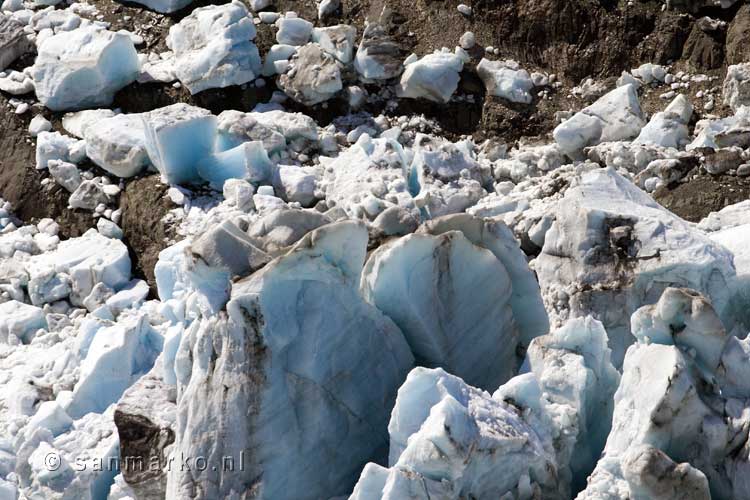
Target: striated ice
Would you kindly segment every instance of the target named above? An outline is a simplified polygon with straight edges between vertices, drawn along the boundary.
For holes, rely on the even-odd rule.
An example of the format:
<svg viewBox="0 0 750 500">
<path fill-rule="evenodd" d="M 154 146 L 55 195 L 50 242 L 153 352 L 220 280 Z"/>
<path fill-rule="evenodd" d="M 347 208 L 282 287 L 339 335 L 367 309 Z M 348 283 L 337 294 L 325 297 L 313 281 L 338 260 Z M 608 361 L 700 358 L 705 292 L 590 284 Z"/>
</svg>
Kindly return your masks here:
<svg viewBox="0 0 750 500">
<path fill-rule="evenodd" d="M 476 386 L 493 389 L 510 378 L 517 368 L 516 349 L 518 342 L 518 333 L 510 303 L 512 288 L 510 277 L 503 264 L 488 250 L 474 244 L 459 231 L 449 231 L 438 235 L 412 234 L 386 243 L 373 252 L 367 261 L 362 278 L 362 293 L 365 299 L 392 318 L 404 333 L 418 364 L 430 367 L 442 367 Z M 481 297 L 471 292 L 477 289 L 483 290 Z"/>
<path fill-rule="evenodd" d="M 250 277 L 235 284 L 225 315 L 193 323 L 181 342 L 175 361 L 178 390 L 175 453 L 187 456 L 238 456 L 244 451 L 244 470 L 168 471 L 167 497 L 176 498 L 195 491 L 200 499 L 223 497 L 255 488 L 262 498 L 314 499 L 346 494 L 353 486 L 363 464 L 381 454 L 387 442 L 386 423 L 397 388 L 412 365 L 412 357 L 397 327 L 388 318 L 360 298 L 356 286 L 366 250 L 367 231 L 363 223 L 345 222 L 327 225 L 306 236 L 289 252 Z M 226 412 L 223 408 L 235 408 L 239 411 Z"/>
<path fill-rule="evenodd" d="M 504 267 L 510 279 L 512 290 L 509 302 L 522 346 L 527 348 L 533 338 L 549 333 L 549 323 L 540 292 L 539 285 L 534 274 L 529 268 L 526 258 L 509 228 L 501 221 L 476 217 L 466 214 L 457 214 L 428 221 L 419 228 L 418 232 L 437 235 L 453 231 L 458 231 L 476 246 L 490 251 Z"/>
<path fill-rule="evenodd" d="M 140 70 L 138 59 L 132 42 L 129 36 L 122 33 L 116 33 L 90 25 L 67 32 L 61 32 L 44 40 L 41 44 L 32 71 L 37 97 L 46 106 L 55 111 L 96 107 L 110 105 L 116 92 L 135 80 Z"/>
<path fill-rule="evenodd" d="M 174 72 L 181 82 L 194 94 L 210 88 L 221 88 L 233 85 L 239 85 L 253 80 L 260 74 L 261 62 L 257 47 L 250 41 L 255 38 L 256 31 L 248 10 L 240 1 L 235 1 L 220 6 L 212 5 L 196 9 L 177 24 L 171 27 L 166 42 L 168 47 L 173 51 L 175 59 Z"/>
</svg>

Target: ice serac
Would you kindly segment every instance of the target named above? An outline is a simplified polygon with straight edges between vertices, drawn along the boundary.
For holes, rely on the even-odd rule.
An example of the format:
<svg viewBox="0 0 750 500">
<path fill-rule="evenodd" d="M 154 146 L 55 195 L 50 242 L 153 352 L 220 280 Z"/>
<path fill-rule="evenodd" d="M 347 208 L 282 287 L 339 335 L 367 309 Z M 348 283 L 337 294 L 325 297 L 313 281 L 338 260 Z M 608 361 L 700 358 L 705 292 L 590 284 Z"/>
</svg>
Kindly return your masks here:
<svg viewBox="0 0 750 500">
<path fill-rule="evenodd" d="M 512 102 L 530 104 L 532 101 L 532 96 L 530 92 L 534 86 L 530 76 L 526 70 L 520 68 L 518 64 L 514 61 L 496 61 L 488 60 L 483 58 L 477 66 L 477 73 L 482 80 L 487 90 L 488 94 L 506 99 Z"/>
<path fill-rule="evenodd" d="M 586 479 L 596 465 L 610 430 L 613 410 L 613 397 L 621 377 L 612 364 L 607 333 L 600 322 L 590 317 L 572 319 L 550 334 L 535 338 L 528 349 L 527 360 L 531 373 L 518 376 L 499 389 L 492 397 L 516 405 L 528 421 L 550 440 L 555 451 L 560 480 L 574 492 L 580 491 L 586 485 Z"/>
<path fill-rule="evenodd" d="M 216 118 L 207 110 L 182 103 L 178 103 L 143 114 L 143 119 L 146 138 L 145 142 L 146 150 L 151 161 L 161 174 L 163 179 L 170 184 L 188 183 L 199 180 L 198 167 L 199 162 L 211 154 L 216 137 Z"/>
<path fill-rule="evenodd" d="M 728 313 L 731 296 L 729 286 L 735 275 L 731 253 L 708 238 L 701 232 L 659 205 L 649 196 L 612 169 L 591 170 L 576 177 L 557 206 L 556 219 L 546 234 L 542 251 L 534 264 L 553 327 L 560 324 L 567 318 L 591 315 L 602 321 L 609 335 L 615 365 L 620 367 L 627 347 L 634 341 L 630 331 L 630 315 L 639 307 L 656 301 L 664 289 L 670 286 L 683 286 L 693 288 L 709 296 L 722 317 Z"/>
<path fill-rule="evenodd" d="M 137 79 L 140 69 L 138 58 L 130 36 L 89 25 L 70 31 L 64 31 L 44 39 L 38 49 L 38 53 L 32 72 L 37 96 L 41 103 L 55 111 L 89 108 L 110 105 L 116 92 Z"/>
<path fill-rule="evenodd" d="M 373 252 L 365 265 L 361 286 L 364 298 L 392 318 L 404 333 L 418 364 L 430 367 L 442 367 L 478 387 L 493 390 L 513 375 L 519 363 L 516 354 L 519 337 L 511 305 L 512 289 L 511 278 L 503 263 L 489 250 L 474 243 L 458 230 L 437 230 L 438 234 L 416 233 L 386 243 Z"/>
<path fill-rule="evenodd" d="M 92 126 L 87 128 L 84 136 L 86 141 L 86 154 L 93 162 L 108 172 L 118 177 L 125 178 L 134 176 L 141 172 L 151 163 L 146 150 L 145 128 L 142 114 L 123 114 L 99 120 Z"/>
<path fill-rule="evenodd" d="M 722 499 L 745 498 L 750 492 L 746 476 L 750 466 L 747 441 L 749 381 L 747 367 L 750 351 L 747 342 L 726 333 L 718 316 L 707 299 L 693 290 L 668 288 L 656 304 L 642 307 L 632 316 L 633 333 L 639 340 L 627 350 L 622 379 L 614 399 L 615 405 L 612 428 L 602 456 L 588 481 L 588 486 L 579 496 L 579 500 L 598 499 Z"/>
<path fill-rule="evenodd" d="M 536 277 L 529 267 L 525 256 L 510 229 L 501 220 L 485 219 L 463 213 L 441 217 L 427 222 L 417 230 L 421 233 L 437 235 L 452 231 L 459 231 L 474 245 L 490 251 L 502 264 L 510 277 L 512 288 L 510 303 L 521 343 L 526 348 L 534 338 L 549 333 L 549 321 L 544 306 Z"/>
<path fill-rule="evenodd" d="M 634 139 L 646 124 L 643 116 L 635 87 L 631 83 L 616 88 L 556 127 L 553 133 L 553 137 L 561 149 L 570 156 L 577 156 L 583 148 L 605 142 Z"/>
<path fill-rule="evenodd" d="M 365 462 L 383 457 L 386 450 L 388 414 L 399 386 L 414 362 L 403 336 L 393 322 L 359 296 L 357 288 L 368 239 L 365 224 L 350 221 L 326 225 L 304 237 L 288 254 L 278 258 L 259 272 L 235 284 L 225 314 L 194 322 L 183 338 L 175 359 L 178 386 L 176 439 L 174 453 L 192 456 L 243 458 L 244 470 L 170 471 L 166 497 L 222 498 L 252 494 L 256 498 L 283 498 L 315 499 L 350 493 Z"/>
<path fill-rule="evenodd" d="M 429 369 L 420 367 L 413 369 L 399 390 L 389 425 L 391 440 L 388 469 L 370 462 L 365 468 L 349 500 L 413 499 L 510 498 L 540 498 L 563 499 L 562 486 L 558 480 L 554 453 L 516 408 L 496 399 L 439 368 Z"/>
<path fill-rule="evenodd" d="M 211 88 L 219 88 L 246 83 L 256 78 L 260 74 L 261 62 L 257 47 L 251 40 L 255 38 L 256 31 L 250 15 L 243 3 L 236 1 L 219 6 L 213 5 L 196 9 L 188 16 L 170 28 L 166 43 L 174 53 L 175 59 L 174 73 L 192 94 Z"/>
<path fill-rule="evenodd" d="M 441 103 L 447 103 L 457 89 L 464 63 L 464 59 L 460 55 L 452 53 L 446 49 L 426 55 L 420 59 L 408 62 L 401 77 L 400 84 L 397 88 L 397 93 L 399 97 L 416 99 L 421 98 Z"/>
</svg>

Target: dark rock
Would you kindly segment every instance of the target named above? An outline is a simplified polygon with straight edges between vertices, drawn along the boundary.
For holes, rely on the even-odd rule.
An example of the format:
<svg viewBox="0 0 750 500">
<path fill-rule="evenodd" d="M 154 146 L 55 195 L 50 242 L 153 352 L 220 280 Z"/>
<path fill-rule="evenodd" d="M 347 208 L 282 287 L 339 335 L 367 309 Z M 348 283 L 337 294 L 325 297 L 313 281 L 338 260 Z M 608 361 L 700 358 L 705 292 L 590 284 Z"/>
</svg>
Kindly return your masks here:
<svg viewBox="0 0 750 500">
<path fill-rule="evenodd" d="M 741 7 L 736 14 L 729 27 L 726 37 L 726 60 L 727 64 L 737 64 L 750 61 L 750 5 L 745 4 Z"/>
<path fill-rule="evenodd" d="M 126 391 L 118 403 L 114 415 L 114 419 L 120 442 L 120 469 L 126 482 L 134 491 L 138 500 L 161 500 L 165 498 L 166 490 L 166 473 L 164 469 L 167 464 L 169 447 L 175 440 L 174 426 L 176 407 L 174 400 L 174 387 L 165 383 L 161 376 L 162 368 L 161 363 L 157 363 L 154 368 Z"/>
<path fill-rule="evenodd" d="M 162 219 L 172 206 L 170 200 L 164 196 L 169 187 L 159 183 L 159 176 L 155 174 L 129 181 L 120 198 L 120 207 L 123 213 L 120 226 L 123 230 L 125 243 L 129 246 L 135 276 L 146 280 L 154 297 L 156 292 L 156 287 L 154 273 L 154 266 L 158 259 L 158 253 L 167 246 L 171 233 L 170 229 L 163 223 Z"/>
<path fill-rule="evenodd" d="M 698 70 L 708 70 L 720 68 L 724 62 L 724 45 L 726 37 L 726 26 L 715 22 L 707 17 L 703 17 L 694 24 L 689 37 L 685 44 L 682 56 L 692 67 Z"/>
</svg>

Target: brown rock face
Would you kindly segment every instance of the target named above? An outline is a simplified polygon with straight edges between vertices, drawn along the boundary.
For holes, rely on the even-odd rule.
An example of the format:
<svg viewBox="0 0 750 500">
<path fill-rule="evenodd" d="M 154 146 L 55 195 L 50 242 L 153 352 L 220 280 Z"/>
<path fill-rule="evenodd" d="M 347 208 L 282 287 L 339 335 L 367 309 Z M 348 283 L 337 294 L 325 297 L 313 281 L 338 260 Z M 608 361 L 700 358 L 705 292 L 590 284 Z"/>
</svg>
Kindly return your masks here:
<svg viewBox="0 0 750 500">
<path fill-rule="evenodd" d="M 170 208 L 170 200 L 164 196 L 168 186 L 159 183 L 159 174 L 155 174 L 129 181 L 120 198 L 120 207 L 123 213 L 121 223 L 124 235 L 124 239 L 130 250 L 135 276 L 146 279 L 154 296 L 156 289 L 154 274 L 154 266 L 158 259 L 159 252 L 167 246 L 167 240 L 170 236 L 169 231 L 161 220 Z"/>
<path fill-rule="evenodd" d="M 741 6 L 730 25 L 726 37 L 726 63 L 732 65 L 750 61 L 750 5 L 746 5 Z"/>
<path fill-rule="evenodd" d="M 725 27 L 721 26 L 714 26 L 707 18 L 703 18 L 694 23 L 689 37 L 684 47 L 682 56 L 691 66 L 697 70 L 709 70 L 719 68 L 724 64 L 724 45 L 726 37 Z"/>
</svg>

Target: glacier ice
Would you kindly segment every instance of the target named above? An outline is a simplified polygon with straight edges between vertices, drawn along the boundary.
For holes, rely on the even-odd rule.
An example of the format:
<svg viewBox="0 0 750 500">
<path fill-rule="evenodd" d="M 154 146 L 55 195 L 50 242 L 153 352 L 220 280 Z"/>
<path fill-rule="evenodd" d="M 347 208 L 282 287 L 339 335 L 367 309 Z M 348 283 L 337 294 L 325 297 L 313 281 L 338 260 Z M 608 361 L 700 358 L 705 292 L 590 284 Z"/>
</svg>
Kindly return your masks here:
<svg viewBox="0 0 750 500">
<path fill-rule="evenodd" d="M 145 127 L 143 116 L 139 114 L 123 114 L 98 120 L 91 126 L 87 127 L 83 133 L 86 141 L 86 155 L 96 164 L 108 172 L 118 177 L 125 178 L 134 176 L 138 174 L 151 164 L 146 149 Z"/>
<path fill-rule="evenodd" d="M 17 59 L 27 52 L 32 47 L 23 29 L 23 24 L 17 20 L 0 12 L 0 71 L 4 70 Z"/>
<path fill-rule="evenodd" d="M 684 95 L 680 94 L 669 104 L 663 112 L 656 113 L 644 127 L 634 142 L 640 144 L 649 144 L 669 148 L 681 149 L 690 142 L 688 124 L 692 115 L 693 108 L 689 101 Z"/>
<path fill-rule="evenodd" d="M 179 80 L 194 94 L 210 88 L 220 88 L 232 85 L 239 85 L 253 80 L 260 74 L 261 62 L 257 47 L 251 40 L 255 37 L 256 31 L 248 10 L 240 1 L 235 1 L 220 6 L 212 5 L 195 9 L 192 13 L 170 28 L 166 43 L 173 52 L 175 58 L 174 71 Z"/>
<path fill-rule="evenodd" d="M 328 100 L 342 90 L 341 72 L 340 63 L 319 45 L 315 43 L 308 43 L 297 50 L 289 59 L 289 67 L 279 78 L 279 85 L 287 95 L 296 101 L 307 106 L 312 106 Z"/>
<path fill-rule="evenodd" d="M 750 105 L 750 63 L 741 63 L 743 64 L 732 65 L 727 68 L 727 72 L 723 86 L 724 104 L 728 106 L 735 112 L 743 105 Z"/>
<path fill-rule="evenodd" d="M 639 341 L 628 349 L 623 368 L 623 377 L 616 394 L 612 429 L 602 456 L 579 499 L 613 499 L 742 498 L 749 492 L 743 471 L 748 470 L 748 456 L 743 427 L 747 425 L 747 414 L 743 409 L 749 396 L 746 369 L 749 351 L 746 342 L 726 333 L 718 316 L 707 299 L 691 289 L 667 288 L 656 304 L 642 307 L 632 316 L 633 333 Z"/>
<path fill-rule="evenodd" d="M 574 156 L 585 147 L 595 145 L 601 142 L 606 142 L 631 139 L 639 135 L 642 128 L 646 125 L 635 88 L 631 83 L 614 89 L 596 101 L 556 127 L 553 132 L 553 136 L 558 145 L 566 154 Z"/>
<path fill-rule="evenodd" d="M 116 92 L 135 80 L 140 70 L 140 66 L 133 43 L 128 35 L 109 31 L 95 26 L 88 26 L 69 31 L 63 31 L 44 40 L 38 48 L 38 53 L 32 72 L 37 98 L 47 107 L 56 111 L 97 107 L 110 105 Z"/>
<path fill-rule="evenodd" d="M 193 0 L 134 0 L 135 2 L 159 13 L 172 13 L 180 10 L 191 4 Z"/>
<path fill-rule="evenodd" d="M 412 363 L 411 354 L 398 328 L 387 317 L 362 300 L 356 289 L 366 249 L 367 231 L 362 223 L 342 222 L 324 226 L 304 237 L 290 252 L 234 286 L 226 314 L 194 322 L 181 341 L 175 362 L 178 390 L 175 453 L 187 456 L 231 455 L 237 457 L 245 449 L 244 472 L 215 470 L 185 472 L 172 468 L 168 475 L 167 497 L 179 497 L 189 492 L 198 492 L 199 498 L 225 497 L 254 488 L 265 498 L 291 497 L 303 499 L 347 494 L 365 462 L 382 453 L 387 442 L 386 423 L 395 392 Z M 239 412 L 224 412 L 225 407 L 238 408 Z M 372 345 L 366 352 L 361 345 Z"/>
<path fill-rule="evenodd" d="M 462 378 L 472 385 L 491 390 L 511 378 L 517 367 L 516 351 L 518 332 L 510 302 L 512 290 L 511 279 L 503 264 L 489 250 L 474 244 L 460 232 L 455 230 L 436 234 L 414 234 L 386 243 L 373 252 L 366 263 L 362 278 L 362 292 L 365 299 L 387 314 L 402 330 L 419 364 L 431 367 L 442 367 Z M 471 292 L 478 288 L 483 290 L 481 297 Z"/>
<path fill-rule="evenodd" d="M 708 295 L 721 315 L 728 313 L 731 294 L 728 287 L 735 275 L 731 253 L 702 234 L 688 223 L 669 212 L 633 184 L 609 167 L 590 171 L 578 176 L 557 206 L 555 219 L 546 235 L 542 252 L 533 263 L 553 325 L 570 317 L 593 315 L 604 323 L 609 335 L 615 365 L 621 367 L 626 348 L 635 340 L 630 333 L 630 315 L 642 305 L 654 302 L 669 285 L 690 287 Z"/>
<path fill-rule="evenodd" d="M 500 498 L 509 493 L 511 497 L 523 496 L 526 489 L 542 498 L 558 498 L 554 454 L 535 431 L 513 407 L 491 398 L 489 394 L 468 385 L 460 379 L 440 369 L 414 368 L 400 388 L 389 426 L 391 441 L 389 461 L 390 470 L 368 463 L 350 500 L 372 500 L 406 498 L 426 499 Z"/>
<path fill-rule="evenodd" d="M 488 94 L 506 99 L 512 102 L 523 103 L 528 104 L 532 102 L 532 96 L 529 92 L 533 89 L 534 85 L 528 72 L 520 67 L 515 61 L 494 61 L 483 58 L 477 66 L 477 73 L 482 80 L 487 90 Z"/>
<path fill-rule="evenodd" d="M 410 61 L 409 59 L 405 62 L 403 71 L 397 91 L 398 96 L 404 98 L 422 98 L 441 103 L 447 103 L 457 88 L 465 60 L 459 55 L 446 50 L 436 51 L 417 60 Z"/>
<path fill-rule="evenodd" d="M 370 22 L 365 28 L 354 61 L 354 66 L 361 78 L 367 81 L 378 80 L 387 80 L 399 76 L 403 70 L 401 50 L 397 43 L 389 36 L 383 26 L 375 22 Z"/>
<path fill-rule="evenodd" d="M 310 39 L 313 29 L 314 24 L 302 18 L 294 17 L 284 17 L 277 22 L 278 30 L 276 34 L 276 39 L 279 44 L 295 46 L 301 46 L 306 44 Z"/>
<path fill-rule="evenodd" d="M 357 29 L 353 26 L 343 24 L 332 26 L 314 28 L 312 32 L 312 41 L 320 45 L 322 49 L 333 56 L 343 64 L 350 64 L 353 60 L 355 40 Z"/>
<path fill-rule="evenodd" d="M 358 141 L 334 159 L 323 160 L 326 171 L 322 183 L 329 206 L 338 206 L 352 217 L 373 219 L 389 206 L 399 206 L 410 211 L 416 211 L 416 206 L 408 187 L 409 162 L 402 147 L 397 141 L 390 139 L 372 139 L 367 135 L 362 135 Z"/>
<path fill-rule="evenodd" d="M 275 167 L 269 159 L 266 151 L 261 141 L 248 141 L 228 150 L 210 155 L 201 160 L 197 166 L 197 174 L 215 188 L 221 190 L 228 179 L 242 179 L 255 183 L 270 180 Z"/>
<path fill-rule="evenodd" d="M 197 167 L 199 162 L 211 154 L 216 138 L 216 117 L 207 110 L 181 103 L 177 103 L 169 106 L 157 109 L 143 115 L 146 135 L 145 146 L 150 160 L 160 173 L 165 181 L 171 184 L 188 183 L 199 179 Z"/>
</svg>

